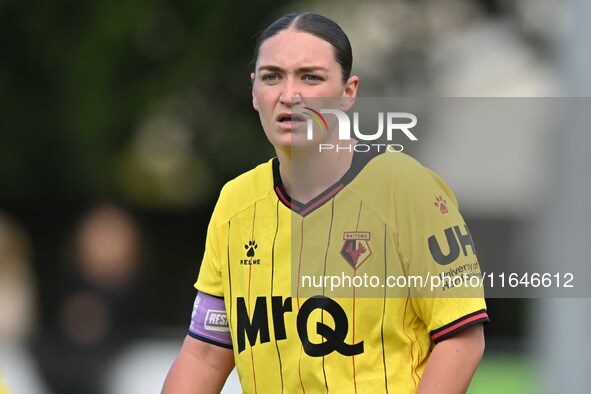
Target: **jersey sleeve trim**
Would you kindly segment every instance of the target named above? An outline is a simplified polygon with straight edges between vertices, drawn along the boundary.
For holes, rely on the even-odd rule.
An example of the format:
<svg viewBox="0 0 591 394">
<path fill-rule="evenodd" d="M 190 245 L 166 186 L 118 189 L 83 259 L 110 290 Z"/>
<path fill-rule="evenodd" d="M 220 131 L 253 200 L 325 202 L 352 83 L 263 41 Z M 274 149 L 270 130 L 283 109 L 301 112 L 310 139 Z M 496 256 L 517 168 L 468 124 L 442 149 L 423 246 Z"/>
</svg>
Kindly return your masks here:
<svg viewBox="0 0 591 394">
<path fill-rule="evenodd" d="M 188 331 L 188 335 L 193 338 L 207 343 L 221 347 L 228 349 L 233 349 L 232 345 L 227 344 L 216 341 L 209 338 L 204 337 L 191 331 Z"/>
<path fill-rule="evenodd" d="M 468 314 L 442 327 L 437 329 L 430 332 L 431 339 L 436 343 L 446 339 L 456 334 L 466 328 L 476 324 L 481 323 L 485 324 L 489 322 L 489 318 L 486 310 L 484 309 Z"/>
</svg>

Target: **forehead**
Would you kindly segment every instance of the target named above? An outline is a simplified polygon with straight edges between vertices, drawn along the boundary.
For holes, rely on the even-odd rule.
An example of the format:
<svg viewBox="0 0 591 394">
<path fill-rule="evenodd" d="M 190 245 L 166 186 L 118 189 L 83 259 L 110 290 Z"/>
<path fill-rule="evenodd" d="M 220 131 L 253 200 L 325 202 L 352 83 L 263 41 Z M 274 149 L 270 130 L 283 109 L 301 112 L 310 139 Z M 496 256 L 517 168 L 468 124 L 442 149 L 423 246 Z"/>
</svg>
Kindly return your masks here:
<svg viewBox="0 0 591 394">
<path fill-rule="evenodd" d="M 321 66 L 329 69 L 335 67 L 339 67 L 334 55 L 334 49 L 330 43 L 309 33 L 297 31 L 292 29 L 288 29 L 280 32 L 264 41 L 260 47 L 256 65 L 258 67 L 271 65 L 287 69 L 300 67 Z"/>
</svg>

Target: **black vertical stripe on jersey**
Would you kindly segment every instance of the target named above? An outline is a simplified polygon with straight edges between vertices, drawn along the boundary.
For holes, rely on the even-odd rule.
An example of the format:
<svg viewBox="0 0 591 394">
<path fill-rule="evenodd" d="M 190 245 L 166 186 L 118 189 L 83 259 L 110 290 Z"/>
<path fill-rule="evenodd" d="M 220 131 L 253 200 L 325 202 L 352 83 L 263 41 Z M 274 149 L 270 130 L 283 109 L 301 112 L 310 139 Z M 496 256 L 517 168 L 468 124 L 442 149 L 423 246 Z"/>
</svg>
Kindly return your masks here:
<svg viewBox="0 0 591 394">
<path fill-rule="evenodd" d="M 296 294 L 298 309 L 298 314 L 300 309 L 299 297 L 300 281 L 300 273 L 304 241 L 304 220 L 302 219 L 300 227 L 301 231 L 300 240 L 300 247 L 298 259 L 298 274 L 297 283 Z M 301 374 L 301 362 L 303 350 L 303 343 L 299 342 L 301 343 L 300 349 L 300 353 L 298 363 L 298 374 L 300 385 L 304 394 L 306 393 L 303 380 Z"/>
<path fill-rule="evenodd" d="M 387 296 L 387 287 L 384 285 L 383 306 L 381 326 L 381 334 L 382 356 L 383 362 L 384 374 L 385 388 L 387 394 L 388 392 L 388 384 L 386 362 L 385 350 L 384 339 L 384 326 L 386 306 Z M 384 280 L 388 279 L 387 278 L 387 228 L 384 224 Z"/>
<path fill-rule="evenodd" d="M 248 292 L 248 307 L 251 311 L 252 315 L 252 319 L 254 322 L 254 310 L 257 308 L 251 308 L 251 297 L 252 275 L 252 268 L 253 266 L 252 263 L 249 267 Z M 256 371 L 256 366 L 254 360 L 254 355 L 253 346 L 250 346 L 250 351 L 252 368 L 253 378 L 253 382 L 255 394 L 259 393 L 258 392 L 257 386 Z M 251 237 L 251 239 L 254 243 L 255 237 L 256 209 L 256 201 L 253 206 L 253 215 Z M 251 256 L 251 263 L 253 258 Z"/>
<path fill-rule="evenodd" d="M 350 183 L 373 158 L 385 152 L 385 150 L 380 152 L 377 147 L 369 152 L 354 152 L 350 168 L 347 171 L 340 179 L 314 198 L 305 204 L 294 199 L 287 193 L 281 180 L 280 171 L 280 164 L 278 158 L 274 158 L 272 162 L 274 189 L 280 201 L 288 208 L 294 212 L 299 213 L 303 213 L 302 216 L 306 216 L 325 204 L 329 200 L 318 203 L 319 201 L 324 199 L 328 194 L 335 192 L 335 189 L 343 187 Z"/>
<path fill-rule="evenodd" d="M 271 261 L 271 299 L 273 299 L 274 293 L 274 282 L 275 260 L 275 250 L 276 240 L 278 232 L 279 226 L 279 199 L 276 203 L 276 228 L 275 233 L 273 238 L 271 256 L 272 260 Z M 277 339 L 275 336 L 275 345 L 277 353 L 279 365 L 279 371 L 281 382 L 282 394 L 284 391 L 284 382 L 283 375 L 282 362 L 280 352 L 278 346 Z"/>
<path fill-rule="evenodd" d="M 227 250 L 227 261 L 228 269 L 229 291 L 229 295 L 230 299 L 229 306 L 230 304 L 229 316 L 228 320 L 230 329 L 232 333 L 232 329 L 231 325 L 232 317 L 232 307 L 233 303 L 232 292 L 232 283 L 231 272 L 230 245 L 230 239 L 231 225 L 231 221 L 232 220 L 228 221 L 228 227 Z"/>
<path fill-rule="evenodd" d="M 330 243 L 332 232 L 332 228 L 334 217 L 334 199 L 332 199 L 331 204 L 331 216 L 327 244 L 325 252 L 324 260 L 323 277 L 326 278 L 327 261 L 328 253 L 330 247 Z M 325 383 L 326 392 L 328 393 L 329 391 L 326 374 L 325 365 L 325 356 L 322 356 L 322 366 Z M 321 310 L 321 322 L 324 323 L 323 319 L 325 311 Z M 323 285 L 322 294 L 325 297 L 325 288 Z M 324 343 L 324 338 L 323 341 Z"/>
<path fill-rule="evenodd" d="M 357 300 L 356 293 L 356 288 L 357 287 L 353 286 L 352 314 L 352 334 L 353 344 L 355 341 L 355 324 L 356 298 Z M 355 362 L 355 355 L 352 355 L 351 358 L 353 370 L 353 385 L 356 394 L 357 392 L 357 378 Z M 356 225 L 355 227 L 355 231 L 358 231 L 359 225 L 363 204 L 363 199 L 360 202 Z M 353 276 L 355 279 L 358 266 L 354 266 L 353 269 Z"/>
</svg>

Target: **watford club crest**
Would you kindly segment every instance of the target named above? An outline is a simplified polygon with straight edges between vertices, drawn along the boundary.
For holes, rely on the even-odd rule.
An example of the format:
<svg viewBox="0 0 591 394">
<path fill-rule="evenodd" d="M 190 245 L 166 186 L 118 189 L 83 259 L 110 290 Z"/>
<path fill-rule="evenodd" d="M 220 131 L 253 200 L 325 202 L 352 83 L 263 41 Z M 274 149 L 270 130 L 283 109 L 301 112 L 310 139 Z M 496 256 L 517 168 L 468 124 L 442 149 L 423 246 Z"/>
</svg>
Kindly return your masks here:
<svg viewBox="0 0 591 394">
<path fill-rule="evenodd" d="M 370 232 L 345 232 L 343 237 L 344 241 L 340 254 L 350 264 L 353 269 L 357 269 L 364 262 L 369 258 L 372 253 L 369 243 L 370 239 Z"/>
</svg>

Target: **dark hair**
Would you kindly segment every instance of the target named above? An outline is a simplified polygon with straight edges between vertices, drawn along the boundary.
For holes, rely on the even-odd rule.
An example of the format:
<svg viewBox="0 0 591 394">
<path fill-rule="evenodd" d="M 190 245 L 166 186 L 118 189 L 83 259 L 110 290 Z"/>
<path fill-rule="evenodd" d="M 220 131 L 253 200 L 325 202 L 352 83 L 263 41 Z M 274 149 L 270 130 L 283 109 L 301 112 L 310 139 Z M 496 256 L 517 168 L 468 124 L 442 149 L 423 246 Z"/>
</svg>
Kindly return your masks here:
<svg viewBox="0 0 591 394">
<path fill-rule="evenodd" d="M 252 63 L 254 68 L 259 55 L 259 51 L 261 46 L 266 40 L 291 27 L 298 31 L 311 34 L 330 43 L 334 49 L 335 60 L 341 65 L 343 84 L 347 81 L 351 74 L 353 57 L 350 43 L 347 36 L 338 24 L 332 20 L 316 13 L 296 12 L 284 16 L 278 19 L 261 32 L 256 41 L 254 56 Z"/>
</svg>

